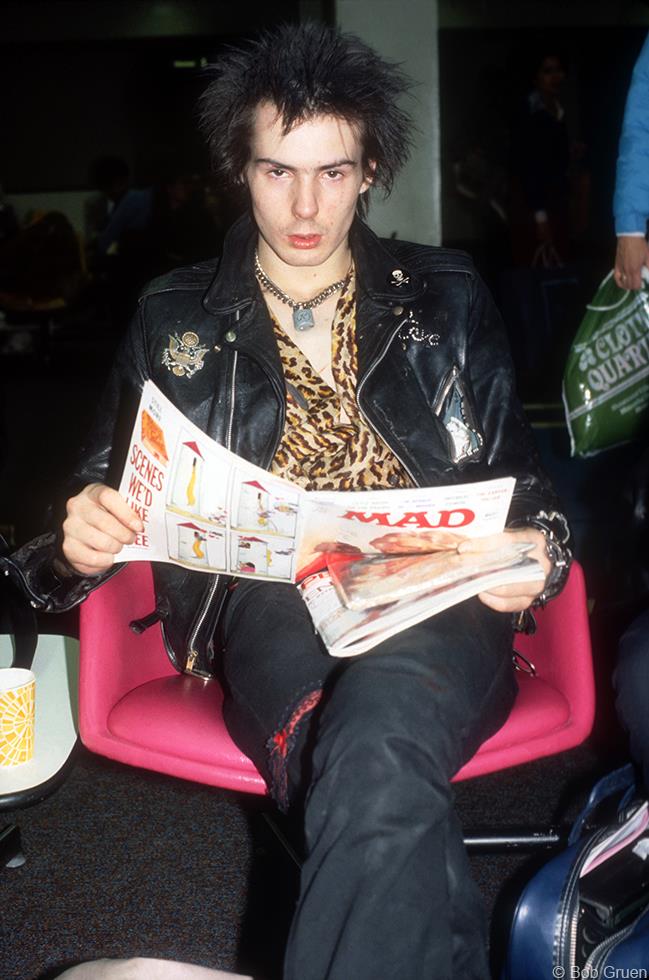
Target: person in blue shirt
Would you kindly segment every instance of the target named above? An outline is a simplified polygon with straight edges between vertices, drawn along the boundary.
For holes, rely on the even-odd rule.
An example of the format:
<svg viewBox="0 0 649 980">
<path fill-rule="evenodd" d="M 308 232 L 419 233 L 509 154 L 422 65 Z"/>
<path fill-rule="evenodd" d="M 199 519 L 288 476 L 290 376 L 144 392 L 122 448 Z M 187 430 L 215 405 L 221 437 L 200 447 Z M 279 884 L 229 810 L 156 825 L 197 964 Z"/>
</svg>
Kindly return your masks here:
<svg viewBox="0 0 649 980">
<path fill-rule="evenodd" d="M 646 237 L 649 207 L 649 36 L 648 34 L 635 65 L 627 98 L 618 156 L 614 202 L 615 227 L 617 238 L 614 278 L 619 288 L 637 290 L 642 287 L 642 269 L 649 266 L 649 249 Z M 649 681 L 649 608 L 632 621 L 620 639 L 617 664 L 613 677 L 618 717 L 629 735 L 631 754 L 639 769 L 645 788 L 649 788 L 649 727 L 646 722 Z M 633 513 L 640 523 L 634 530 L 637 534 L 646 523 L 646 465 L 639 463 L 640 478 L 635 481 L 638 492 L 634 493 Z M 648 459 L 646 449 L 642 460 Z"/>
<path fill-rule="evenodd" d="M 649 251 L 646 238 L 647 224 L 649 216 L 649 39 L 648 34 L 635 65 L 627 98 L 619 147 L 613 208 L 614 212 L 617 243 L 614 271 L 614 277 L 618 287 L 626 289 L 640 289 L 642 284 L 642 269 L 649 265 Z"/>
</svg>

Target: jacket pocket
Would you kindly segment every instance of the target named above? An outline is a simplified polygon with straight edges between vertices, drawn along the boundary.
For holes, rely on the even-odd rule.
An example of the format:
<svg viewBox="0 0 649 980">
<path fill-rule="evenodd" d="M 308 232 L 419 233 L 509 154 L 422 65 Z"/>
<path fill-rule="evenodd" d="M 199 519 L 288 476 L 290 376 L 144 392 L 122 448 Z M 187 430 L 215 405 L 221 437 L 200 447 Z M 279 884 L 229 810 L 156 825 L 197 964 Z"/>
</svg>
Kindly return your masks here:
<svg viewBox="0 0 649 980">
<path fill-rule="evenodd" d="M 479 459 L 482 454 L 484 439 L 479 427 L 469 394 L 457 366 L 453 365 L 445 378 L 432 409 L 440 420 L 446 432 L 451 460 L 455 465 L 470 459 Z"/>
</svg>

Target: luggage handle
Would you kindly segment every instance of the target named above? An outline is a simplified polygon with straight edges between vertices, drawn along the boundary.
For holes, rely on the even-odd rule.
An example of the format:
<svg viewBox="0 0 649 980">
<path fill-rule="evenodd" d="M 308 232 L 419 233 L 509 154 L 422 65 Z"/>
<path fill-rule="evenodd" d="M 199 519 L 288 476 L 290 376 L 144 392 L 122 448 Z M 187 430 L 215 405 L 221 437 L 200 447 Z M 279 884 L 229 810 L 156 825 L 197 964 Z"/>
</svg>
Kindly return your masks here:
<svg viewBox="0 0 649 980">
<path fill-rule="evenodd" d="M 632 762 L 608 774 L 598 781 L 592 789 L 587 802 L 573 824 L 568 840 L 568 846 L 575 844 L 583 834 L 585 824 L 590 816 L 602 802 L 617 794 L 622 794 L 618 808 L 618 812 L 622 812 L 632 798 L 635 791 L 635 772 Z"/>
<path fill-rule="evenodd" d="M 630 290 L 623 290 L 623 296 L 615 303 L 608 306 L 596 306 L 589 304 L 586 305 L 586 309 L 596 312 L 608 312 L 616 309 L 622 305 L 626 300 L 629 294 Z M 649 282 L 649 271 L 646 266 L 643 266 L 641 271 L 642 277 L 645 283 Z M 598 289 L 610 280 L 614 273 L 613 269 L 603 279 Z"/>
</svg>

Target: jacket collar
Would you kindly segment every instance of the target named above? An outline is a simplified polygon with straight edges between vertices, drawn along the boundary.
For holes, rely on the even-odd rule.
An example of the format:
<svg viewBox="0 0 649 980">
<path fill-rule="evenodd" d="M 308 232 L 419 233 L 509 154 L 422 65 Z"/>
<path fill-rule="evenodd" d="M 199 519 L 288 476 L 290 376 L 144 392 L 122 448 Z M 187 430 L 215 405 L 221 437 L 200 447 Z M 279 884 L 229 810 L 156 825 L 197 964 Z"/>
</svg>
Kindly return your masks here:
<svg viewBox="0 0 649 980">
<path fill-rule="evenodd" d="M 425 288 L 423 279 L 402 263 L 360 219 L 356 218 L 349 233 L 359 287 L 379 306 L 390 306 L 396 303 L 408 303 L 418 298 Z M 208 312 L 218 315 L 230 314 L 251 304 L 258 290 L 254 272 L 254 254 L 257 238 L 256 227 L 248 212 L 233 224 L 225 238 L 222 256 L 215 275 L 203 298 L 203 305 Z"/>
<path fill-rule="evenodd" d="M 380 306 L 392 306 L 396 303 L 400 304 L 409 303 L 417 299 L 425 290 L 425 281 L 387 247 L 388 243 L 381 240 L 364 222 L 356 218 L 350 231 L 350 241 L 356 268 L 358 282 L 362 291 L 372 300 Z"/>
</svg>

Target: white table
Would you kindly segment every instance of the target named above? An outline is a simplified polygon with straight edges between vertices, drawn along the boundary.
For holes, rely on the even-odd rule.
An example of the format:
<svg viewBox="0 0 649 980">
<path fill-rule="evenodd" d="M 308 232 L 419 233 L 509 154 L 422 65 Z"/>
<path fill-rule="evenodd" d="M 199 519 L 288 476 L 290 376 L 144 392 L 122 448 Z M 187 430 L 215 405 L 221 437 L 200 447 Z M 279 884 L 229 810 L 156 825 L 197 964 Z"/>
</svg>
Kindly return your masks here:
<svg viewBox="0 0 649 980">
<path fill-rule="evenodd" d="M 40 635 L 32 666 L 36 679 L 35 732 L 34 756 L 30 761 L 14 767 L 0 767 L 0 811 L 24 807 L 40 801 L 56 789 L 65 777 L 78 736 L 77 704 L 78 700 L 78 640 L 61 635 Z M 19 854 L 9 852 L 19 850 L 17 829 L 10 826 L 4 832 L 0 831 L 0 846 L 10 858 L 9 865 L 16 865 L 25 859 Z M 9 635 L 0 635 L 0 667 L 11 667 L 13 658 L 13 638 Z"/>
</svg>

